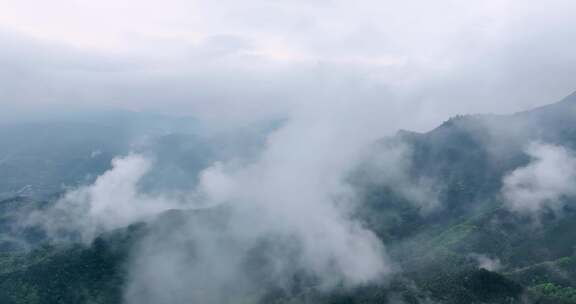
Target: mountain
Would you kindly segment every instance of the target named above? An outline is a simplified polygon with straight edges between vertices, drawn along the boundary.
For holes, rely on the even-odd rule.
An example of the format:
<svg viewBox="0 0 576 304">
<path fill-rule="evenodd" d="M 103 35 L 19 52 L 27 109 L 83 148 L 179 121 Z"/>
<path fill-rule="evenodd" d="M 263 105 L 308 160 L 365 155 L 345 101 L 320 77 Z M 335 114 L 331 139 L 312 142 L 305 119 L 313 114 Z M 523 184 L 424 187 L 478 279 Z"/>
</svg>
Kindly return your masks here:
<svg viewBox="0 0 576 304">
<path fill-rule="evenodd" d="M 264 133 L 276 127 L 277 122 L 267 122 L 261 125 L 248 126 L 231 131 L 212 134 L 200 128 L 192 117 L 175 117 L 135 112 L 113 111 L 103 112 L 80 112 L 64 113 L 55 118 L 23 122 L 0 123 L 0 199 L 6 199 L 17 196 L 42 200 L 62 193 L 69 189 L 93 182 L 95 178 L 111 168 L 111 161 L 114 157 L 131 153 L 140 153 L 156 160 L 157 164 L 150 175 L 144 183 L 146 189 L 156 188 L 189 186 L 190 180 L 194 180 L 198 172 L 216 159 L 228 157 L 232 153 L 247 155 L 253 153 L 262 143 Z"/>
<path fill-rule="evenodd" d="M 501 192 L 504 178 L 513 171 L 530 163 L 531 159 L 525 148 L 532 143 L 542 143 L 561 146 L 572 151 L 576 148 L 576 92 L 558 103 L 511 115 L 479 115 L 461 116 L 450 119 L 437 128 L 425 134 L 401 132 L 394 138 L 384 141 L 376 148 L 385 150 L 394 145 L 404 145 L 408 147 L 410 161 L 411 181 L 415 183 L 422 179 L 435 181 L 441 206 L 430 213 L 422 213 L 421 207 L 402 200 L 394 189 L 387 185 L 369 184 L 363 186 L 368 207 L 362 214 L 371 226 L 376 227 L 381 237 L 385 239 L 395 259 L 401 261 L 405 270 L 424 273 L 452 268 L 455 270 L 476 263 L 479 257 L 489 257 L 499 262 L 498 273 L 522 285 L 526 289 L 553 297 L 552 303 L 572 303 L 576 299 L 573 295 L 576 280 L 575 272 L 574 242 L 576 230 L 576 197 L 568 195 L 561 198 L 564 202 L 560 210 L 545 210 L 535 218 L 514 212 L 505 206 Z M 389 217 L 395 214 L 398 220 L 383 224 L 382 215 Z"/>
<path fill-rule="evenodd" d="M 367 285 L 327 292 L 317 288 L 302 273 L 295 273 L 292 288 L 268 287 L 259 303 L 447 303 L 576 303 L 576 257 L 574 253 L 576 234 L 576 198 L 568 194 L 560 197 L 563 203 L 556 209 L 544 209 L 536 214 L 520 213 L 508 207 L 502 192 L 504 181 L 511 173 L 530 164 L 534 158 L 526 148 L 535 143 L 562 147 L 568 151 L 576 149 L 576 92 L 558 103 L 510 115 L 470 115 L 454 117 L 427 133 L 400 131 L 396 136 L 380 140 L 371 147 L 371 156 L 387 156 L 390 150 L 401 149 L 407 175 L 390 174 L 385 166 L 375 166 L 372 159 L 358 165 L 358 169 L 350 177 L 362 203 L 355 216 L 382 239 L 393 261 L 397 262 L 399 271 L 382 285 Z M 15 246 L 4 245 L 0 259 L 0 303 L 121 303 L 122 289 L 126 281 L 125 264 L 133 246 L 156 222 L 123 228 L 102 236 L 89 246 L 69 245 L 42 245 L 42 236 L 33 231 L 26 232 L 25 237 L 37 243 L 39 247 L 30 251 L 15 250 Z M 157 137 L 156 153 L 169 156 L 165 170 L 172 170 L 183 162 L 190 151 L 196 153 L 195 161 L 184 166 L 191 175 L 209 161 L 213 150 L 197 150 L 204 142 L 193 136 L 178 134 Z M 33 197 L 8 199 L 0 202 L 4 215 L 0 220 L 0 227 L 7 236 L 14 211 L 48 205 Z M 79 137 L 69 136 L 70 141 L 50 141 L 62 151 L 78 146 Z M 178 222 L 184 211 L 169 211 L 156 221 Z M 20 137 L 11 143 L 15 150 L 33 136 L 36 127 L 29 129 L 27 137 Z M 203 216 L 217 214 L 223 210 L 193 211 L 185 216 Z M 119 147 L 98 135 L 110 133 L 103 130 L 94 133 L 103 146 Z M 18 162 L 11 164 L 16 167 L 42 168 L 43 164 Z M 84 172 L 100 172 L 106 166 L 100 162 L 97 170 L 79 168 Z M 264 264 L 256 258 L 253 270 L 265 269 Z M 238 299 L 237 303 L 257 303 L 250 299 Z M 85 155 L 96 147 L 88 146 L 80 154 Z M 74 129 L 81 134 L 87 133 L 81 129 Z M 8 133 L 25 132 L 14 129 Z M 154 174 L 162 176 L 162 169 Z M 424 188 L 422 193 L 413 190 Z"/>
</svg>

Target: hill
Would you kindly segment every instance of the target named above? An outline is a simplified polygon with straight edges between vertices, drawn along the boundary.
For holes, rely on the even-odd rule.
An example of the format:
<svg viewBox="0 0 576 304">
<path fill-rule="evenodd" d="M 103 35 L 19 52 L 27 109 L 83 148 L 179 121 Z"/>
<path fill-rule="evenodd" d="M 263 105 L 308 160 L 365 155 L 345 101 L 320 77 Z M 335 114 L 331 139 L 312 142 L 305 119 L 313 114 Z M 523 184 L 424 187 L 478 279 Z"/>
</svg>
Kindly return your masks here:
<svg viewBox="0 0 576 304">
<path fill-rule="evenodd" d="M 267 286 L 260 299 L 236 299 L 240 303 L 422 303 L 576 303 L 576 259 L 574 252 L 576 233 L 576 198 L 568 192 L 558 196 L 559 203 L 527 213 L 511 208 L 502 190 L 511 174 L 538 161 L 528 147 L 535 144 L 561 148 L 565 151 L 576 150 L 576 93 L 555 104 L 510 115 L 471 115 L 454 117 L 428 133 L 400 132 L 392 138 L 382 139 L 371 147 L 368 159 L 361 163 L 350 178 L 361 199 L 361 206 L 355 216 L 378 235 L 386 245 L 392 260 L 397 262 L 399 271 L 384 284 L 344 288 L 328 292 L 315 287 L 313 280 L 295 270 L 291 287 Z M 31 251 L 21 251 L 7 241 L 0 259 L 0 299 L 2 303 L 121 303 L 126 263 L 132 247 L 154 222 L 124 228 L 102 236 L 89 246 L 70 245 L 52 246 L 42 245 L 42 236 L 33 231 L 26 232 L 25 237 L 39 246 Z M 187 153 L 202 145 L 201 141 L 180 135 L 158 136 L 157 153 L 170 154 L 171 165 L 180 164 Z M 5 215 L 28 208 L 42 208 L 43 203 L 36 198 L 16 198 L 0 202 Z M 389 164 L 379 165 L 374 162 L 399 149 L 406 174 L 391 174 Z M 189 172 L 194 172 L 210 160 L 211 150 L 201 150 L 189 165 Z M 190 216 L 183 211 L 170 211 L 156 221 L 177 222 L 180 216 Z M 3 216 L 0 225 L 7 236 L 12 218 Z M 225 210 L 194 211 L 191 216 L 204 216 Z M 257 259 L 252 269 L 265 271 L 265 264 Z M 61 142 L 54 146 L 76 146 L 77 142 Z M 31 168 L 41 168 L 31 163 L 26 163 Z M 82 166 L 80 171 L 91 171 Z"/>
</svg>

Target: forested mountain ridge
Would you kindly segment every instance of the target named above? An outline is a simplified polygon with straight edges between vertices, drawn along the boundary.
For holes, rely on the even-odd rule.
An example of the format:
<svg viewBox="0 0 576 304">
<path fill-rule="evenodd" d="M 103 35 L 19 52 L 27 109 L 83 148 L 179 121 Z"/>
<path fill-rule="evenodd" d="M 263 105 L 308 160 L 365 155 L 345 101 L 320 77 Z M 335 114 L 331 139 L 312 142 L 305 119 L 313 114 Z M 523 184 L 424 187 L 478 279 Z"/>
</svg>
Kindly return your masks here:
<svg viewBox="0 0 576 304">
<path fill-rule="evenodd" d="M 263 303 L 562 303 L 576 303 L 576 257 L 573 250 L 576 237 L 576 199 L 568 194 L 559 196 L 563 203 L 554 209 L 544 208 L 536 214 L 520 213 L 510 208 L 502 191 L 506 177 L 519 168 L 527 167 L 534 159 L 525 149 L 534 142 L 561 147 L 569 151 L 576 148 L 576 93 L 555 104 L 511 115 L 475 115 L 454 117 L 428 133 L 399 132 L 394 138 L 383 139 L 372 147 L 376 154 L 401 147 L 408 172 L 407 176 L 379 179 L 368 178 L 375 175 L 387 175 L 371 162 L 360 166 L 352 181 L 363 200 L 356 216 L 381 238 L 398 269 L 388 282 L 329 292 L 314 289 L 302 278 L 289 290 L 271 287 L 259 301 Z M 0 303 L 122 303 L 122 292 L 126 279 L 125 267 L 131 248 L 148 229 L 146 224 L 134 225 L 100 236 L 90 245 L 43 245 L 41 232 L 29 230 L 14 236 L 10 230 L 13 212 L 27 212 L 27 208 L 42 208 L 52 203 L 28 198 L 14 198 L 0 202 L 3 211 L 0 225 L 6 238 L 0 262 Z M 41 246 L 30 251 L 15 250 L 8 237 L 26 237 L 27 242 Z M 170 211 L 156 221 L 178 221 L 179 211 Z M 415 185 L 425 187 L 423 195 L 408 191 L 406 187 Z M 194 211 L 196 217 L 226 211 Z M 255 303 L 250 299 L 238 299 L 238 303 Z M 374 170 L 367 174 L 362 170 Z"/>
</svg>

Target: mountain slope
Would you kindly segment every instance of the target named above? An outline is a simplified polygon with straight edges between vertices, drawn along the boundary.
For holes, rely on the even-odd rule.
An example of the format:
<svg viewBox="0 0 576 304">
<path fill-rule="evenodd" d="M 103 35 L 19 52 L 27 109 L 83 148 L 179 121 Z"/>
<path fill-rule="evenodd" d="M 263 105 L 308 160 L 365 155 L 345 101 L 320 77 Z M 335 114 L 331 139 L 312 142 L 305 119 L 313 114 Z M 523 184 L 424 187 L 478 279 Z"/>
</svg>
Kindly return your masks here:
<svg viewBox="0 0 576 304">
<path fill-rule="evenodd" d="M 576 197 L 563 197 L 566 203 L 559 213 L 546 210 L 535 219 L 507 209 L 501 193 L 503 177 L 532 161 L 524 148 L 532 142 L 541 142 L 576 150 L 576 93 L 558 103 L 511 115 L 475 115 L 452 118 L 434 130 L 422 134 L 403 131 L 393 138 L 386 139 L 375 144 L 373 153 L 385 155 L 389 149 L 400 147 L 406 151 L 408 176 L 402 182 L 419 186 L 433 180 L 431 187 L 435 197 L 417 197 L 420 201 L 400 190 L 397 183 L 366 179 L 363 174 L 365 167 L 361 166 L 353 181 L 364 201 L 356 216 L 382 239 L 399 270 L 386 284 L 361 286 L 351 289 L 345 288 L 327 293 L 295 274 L 293 286 L 286 288 L 269 287 L 259 303 L 399 303 L 523 303 L 576 303 L 576 259 L 573 248 L 576 237 Z M 146 231 L 146 224 L 119 230 L 98 239 L 91 246 L 48 246 L 24 254 L 7 245 L 0 259 L 0 303 L 121 303 L 122 287 L 126 280 L 125 266 L 132 247 Z M 186 154 L 177 151 L 192 151 L 197 143 L 192 139 L 182 141 L 180 136 L 160 137 L 159 154 L 166 153 L 172 161 L 166 168 L 177 165 Z M 34 200 L 16 199 L 0 203 L 8 211 L 40 203 Z M 158 220 L 176 222 L 178 217 L 189 215 L 173 210 Z M 438 206 L 428 209 L 424 208 L 426 200 L 438 200 Z M 4 216 L 0 222 L 4 230 L 12 219 Z M 377 167 L 375 174 L 385 176 L 385 168 Z M 255 303 L 255 299 L 237 299 L 241 303 Z M 191 172 L 202 166 L 195 163 L 190 163 Z M 200 159 L 211 151 L 200 151 Z M 266 268 L 255 262 L 255 267 Z M 173 146 L 186 147 L 173 150 Z M 203 216 L 201 211 L 193 216 Z M 182 143 L 194 143 L 189 147 Z"/>
</svg>

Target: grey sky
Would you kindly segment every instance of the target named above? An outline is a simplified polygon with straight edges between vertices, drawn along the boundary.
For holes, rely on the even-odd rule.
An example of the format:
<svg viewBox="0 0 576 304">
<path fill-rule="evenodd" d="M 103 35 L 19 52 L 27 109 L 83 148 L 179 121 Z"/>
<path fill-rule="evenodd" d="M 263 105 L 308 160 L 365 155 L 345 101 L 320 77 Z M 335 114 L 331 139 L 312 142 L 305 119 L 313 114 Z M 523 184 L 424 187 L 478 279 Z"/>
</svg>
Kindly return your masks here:
<svg viewBox="0 0 576 304">
<path fill-rule="evenodd" d="M 572 42 L 576 36 L 575 2 L 569 0 L 535 1 L 506 0 L 468 1 L 349 1 L 327 0 L 302 1 L 268 0 L 230 1 L 137 0 L 114 1 L 58 0 L 50 1 L 18 0 L 0 0 L 0 84 L 0 104 L 6 109 L 0 118 L 20 112 L 62 107 L 119 108 L 194 115 L 212 123 L 233 125 L 259 119 L 288 115 L 313 103 L 326 110 L 338 99 L 348 99 L 350 107 L 369 107 L 371 112 L 386 114 L 401 111 L 412 118 L 400 127 L 427 129 L 450 115 L 475 112 L 509 112 L 555 101 L 576 89 L 576 47 Z"/>
</svg>

